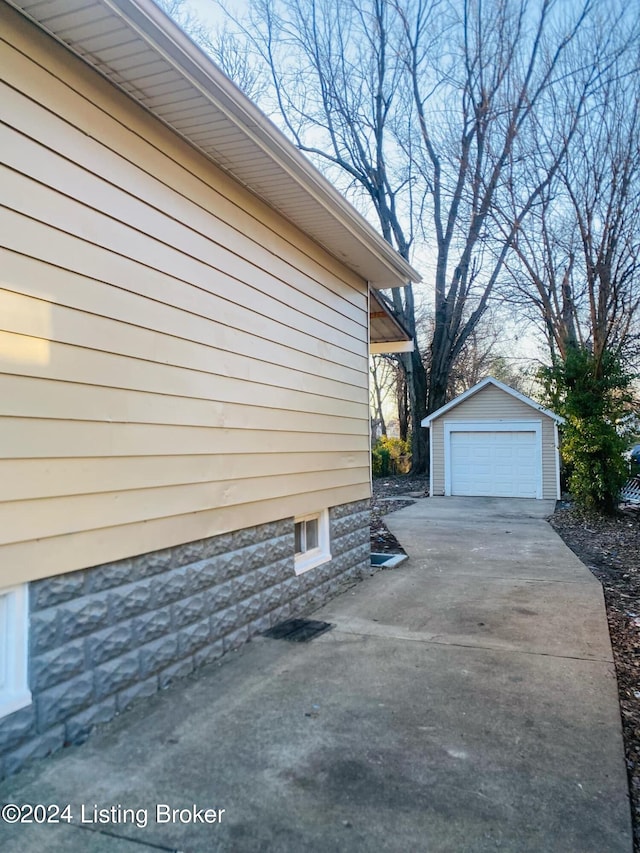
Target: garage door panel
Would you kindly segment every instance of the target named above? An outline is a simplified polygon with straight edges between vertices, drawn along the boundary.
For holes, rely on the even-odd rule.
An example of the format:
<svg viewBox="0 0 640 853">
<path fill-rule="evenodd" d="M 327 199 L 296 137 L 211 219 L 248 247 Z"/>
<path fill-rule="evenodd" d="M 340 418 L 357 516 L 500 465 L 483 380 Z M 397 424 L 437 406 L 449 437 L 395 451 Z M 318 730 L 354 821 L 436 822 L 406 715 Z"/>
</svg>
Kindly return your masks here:
<svg viewBox="0 0 640 853">
<path fill-rule="evenodd" d="M 535 431 L 516 430 L 512 431 L 494 431 L 452 430 L 450 436 L 450 454 L 451 494 L 463 496 L 537 497 L 539 478 L 538 436 Z"/>
</svg>

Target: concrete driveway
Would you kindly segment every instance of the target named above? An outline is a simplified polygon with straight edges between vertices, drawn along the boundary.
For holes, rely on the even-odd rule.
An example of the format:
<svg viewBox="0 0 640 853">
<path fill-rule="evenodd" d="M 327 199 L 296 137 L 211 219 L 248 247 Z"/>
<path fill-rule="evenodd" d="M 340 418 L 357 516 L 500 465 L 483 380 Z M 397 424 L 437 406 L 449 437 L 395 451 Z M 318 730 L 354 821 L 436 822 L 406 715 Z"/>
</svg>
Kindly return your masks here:
<svg viewBox="0 0 640 853">
<path fill-rule="evenodd" d="M 70 804 L 71 824 L 0 827 L 0 848 L 21 853 L 142 853 L 146 850 L 217 851 L 382 851 L 444 853 L 483 853 L 496 850 L 528 853 L 630 853 L 631 830 L 617 695 L 601 587 L 543 520 L 553 507 L 545 502 L 431 498 L 387 517 L 389 525 L 412 557 L 406 564 L 358 583 L 313 615 L 337 626 L 306 645 L 261 638 L 219 664 L 132 709 L 90 739 L 0 785 L 0 802 Z M 206 825 L 186 811 L 165 823 L 156 806 L 226 810 Z M 99 808 L 112 810 L 111 824 L 81 823 L 82 805 L 89 821 Z M 139 821 L 126 820 L 125 808 L 135 809 Z"/>
</svg>

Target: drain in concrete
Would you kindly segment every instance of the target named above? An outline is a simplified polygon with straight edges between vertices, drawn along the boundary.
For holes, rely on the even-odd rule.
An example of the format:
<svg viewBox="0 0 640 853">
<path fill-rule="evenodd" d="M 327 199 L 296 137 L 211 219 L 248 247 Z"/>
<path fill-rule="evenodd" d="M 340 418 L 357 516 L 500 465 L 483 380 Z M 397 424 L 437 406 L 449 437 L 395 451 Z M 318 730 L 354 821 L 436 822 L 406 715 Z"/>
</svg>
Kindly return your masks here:
<svg viewBox="0 0 640 853">
<path fill-rule="evenodd" d="M 263 636 L 274 639 L 283 639 L 294 642 L 307 642 L 333 628 L 333 624 L 321 621 L 304 619 L 292 619 L 281 623 L 263 632 Z"/>
</svg>

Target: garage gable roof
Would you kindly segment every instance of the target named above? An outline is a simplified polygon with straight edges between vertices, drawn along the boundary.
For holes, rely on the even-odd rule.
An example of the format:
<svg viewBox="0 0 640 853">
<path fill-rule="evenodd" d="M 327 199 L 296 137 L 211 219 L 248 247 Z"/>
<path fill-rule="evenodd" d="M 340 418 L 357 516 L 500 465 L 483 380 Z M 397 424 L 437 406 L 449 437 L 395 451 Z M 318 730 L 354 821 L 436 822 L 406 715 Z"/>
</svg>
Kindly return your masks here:
<svg viewBox="0 0 640 853">
<path fill-rule="evenodd" d="M 519 392 L 511 387 L 492 377 L 486 377 L 474 386 L 455 398 L 454 399 L 423 419 L 421 425 L 425 427 L 430 427 L 432 422 L 464 401 L 476 394 L 489 385 L 492 385 L 539 412 L 554 420 L 558 424 L 563 424 L 566 419 L 545 408 L 535 401 Z"/>
<path fill-rule="evenodd" d="M 60 0 L 51 3 L 40 0 L 8 0 L 12 6 L 86 62 L 263 201 L 285 217 L 346 266 L 376 288 L 396 287 L 419 281 L 420 276 L 257 107 L 179 27 L 150 0 Z"/>
</svg>

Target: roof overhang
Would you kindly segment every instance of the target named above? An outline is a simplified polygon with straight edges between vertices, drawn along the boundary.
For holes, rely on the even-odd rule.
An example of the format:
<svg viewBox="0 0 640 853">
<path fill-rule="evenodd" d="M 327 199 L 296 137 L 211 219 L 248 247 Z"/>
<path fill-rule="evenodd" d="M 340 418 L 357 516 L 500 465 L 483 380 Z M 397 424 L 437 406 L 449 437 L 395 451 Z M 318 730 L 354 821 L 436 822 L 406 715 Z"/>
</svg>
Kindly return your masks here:
<svg viewBox="0 0 640 853">
<path fill-rule="evenodd" d="M 386 354 L 402 352 L 414 352 L 414 341 L 411 335 L 394 315 L 382 294 L 371 290 L 369 307 L 370 329 L 370 354 Z"/>
<path fill-rule="evenodd" d="M 559 425 L 565 423 L 565 419 L 559 415 L 543 407 L 537 402 L 498 380 L 492 377 L 487 377 L 468 390 L 464 392 L 442 407 L 426 417 L 421 422 L 422 427 L 430 427 L 432 422 L 464 401 L 476 394 L 488 385 L 493 385 L 506 393 L 552 419 Z"/>
<path fill-rule="evenodd" d="M 107 78 L 267 204 L 288 219 L 374 288 L 396 287 L 421 280 L 419 275 L 372 227 L 214 63 L 150 0 L 65 0 L 64 4 L 29 0 L 7 0 L 14 7 Z"/>
</svg>

